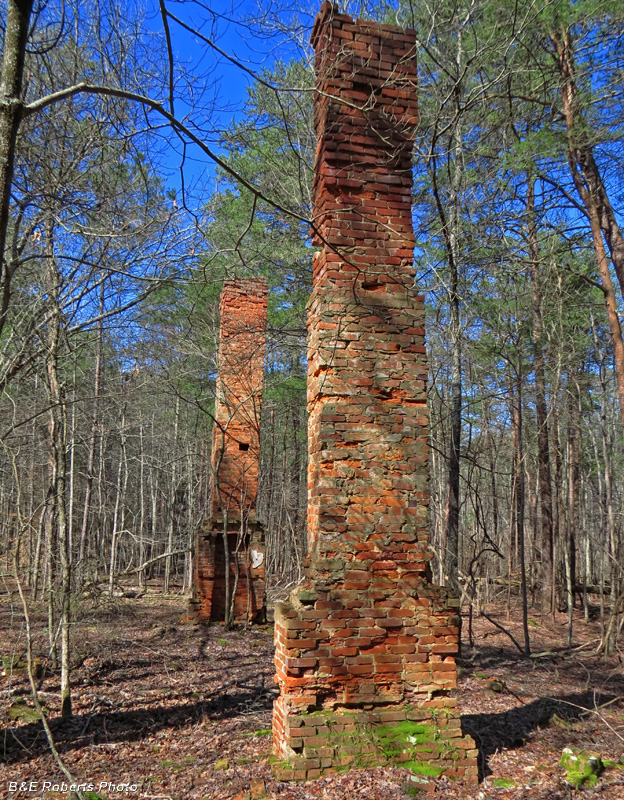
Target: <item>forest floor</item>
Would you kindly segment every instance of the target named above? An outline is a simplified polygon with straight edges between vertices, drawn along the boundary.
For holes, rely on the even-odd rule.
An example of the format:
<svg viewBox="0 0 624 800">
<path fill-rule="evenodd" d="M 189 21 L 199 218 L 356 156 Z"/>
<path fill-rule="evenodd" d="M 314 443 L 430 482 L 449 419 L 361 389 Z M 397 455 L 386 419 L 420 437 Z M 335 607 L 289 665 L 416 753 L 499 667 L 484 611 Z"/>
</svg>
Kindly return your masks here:
<svg viewBox="0 0 624 800">
<path fill-rule="evenodd" d="M 279 783 L 272 779 L 269 762 L 272 701 L 275 695 L 271 626 L 225 632 L 221 626 L 206 627 L 183 623 L 187 608 L 184 598 L 147 595 L 140 599 L 117 599 L 81 613 L 74 632 L 73 717 L 61 719 L 58 674 L 40 680 L 41 696 L 60 756 L 77 782 L 94 784 L 92 798 L 145 798 L 155 800 L 386 800 L 406 797 L 406 770 L 397 768 L 358 770 L 305 783 Z M 598 636 L 597 622 L 584 623 L 581 613 L 575 623 L 575 644 L 587 646 L 569 654 L 565 649 L 566 620 L 563 614 L 555 620 L 530 617 L 533 653 L 550 652 L 551 656 L 523 658 L 507 636 L 483 618 L 473 622 L 473 647 L 464 642 L 461 675 L 457 692 L 465 730 L 477 740 L 483 777 L 478 787 L 438 780 L 436 795 L 451 800 L 559 800 L 565 798 L 624 800 L 624 769 L 607 769 L 594 788 L 571 790 L 558 763 L 565 746 L 588 749 L 617 762 L 624 752 L 624 677 L 621 660 L 592 656 Z M 26 677 L 18 674 L 0 677 L 0 797 L 71 797 L 67 792 L 44 788 L 44 781 L 59 785 L 64 779 L 47 746 L 41 722 L 35 718 Z M 0 649 L 3 656 L 25 652 L 23 622 L 14 598 L 0 594 Z M 521 623 L 517 613 L 508 621 L 503 607 L 490 606 L 489 614 L 521 640 Z M 34 608 L 35 655 L 45 655 L 44 615 Z M 130 783 L 129 791 L 100 788 L 100 784 Z M 18 792 L 10 792 L 11 782 L 18 783 Z M 32 791 L 22 784 L 38 783 Z"/>
</svg>

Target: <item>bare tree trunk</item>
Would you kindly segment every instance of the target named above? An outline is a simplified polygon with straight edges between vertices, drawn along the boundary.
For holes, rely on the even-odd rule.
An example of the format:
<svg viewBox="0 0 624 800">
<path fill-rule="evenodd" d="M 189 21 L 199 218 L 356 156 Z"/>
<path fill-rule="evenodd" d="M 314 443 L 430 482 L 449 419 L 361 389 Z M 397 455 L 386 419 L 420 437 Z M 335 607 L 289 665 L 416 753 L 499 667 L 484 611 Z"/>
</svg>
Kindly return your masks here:
<svg viewBox="0 0 624 800">
<path fill-rule="evenodd" d="M 545 381 L 545 363 L 542 336 L 542 299 L 537 232 L 535 213 L 534 179 L 528 175 L 527 201 L 528 221 L 528 232 L 532 297 L 533 335 L 533 350 L 536 404 L 539 496 L 541 531 L 543 606 L 548 602 L 552 604 L 553 591 L 551 582 L 554 553 L 552 499 L 550 460 Z"/>
<path fill-rule="evenodd" d="M 70 611 L 71 589 L 71 556 L 68 537 L 67 502 L 67 466 L 66 461 L 67 439 L 67 416 L 65 390 L 59 378 L 58 367 L 61 331 L 61 316 L 58 302 L 59 278 L 55 263 L 53 241 L 53 226 L 50 220 L 46 226 L 46 248 L 48 287 L 52 307 L 49 321 L 46 360 L 46 372 L 50 402 L 49 423 L 49 443 L 53 465 L 53 481 L 51 485 L 54 513 L 53 525 L 56 524 L 61 570 L 60 634 L 61 638 L 61 716 L 72 716 L 70 680 Z"/>
<path fill-rule="evenodd" d="M 451 341 L 451 382 L 449 408 L 450 437 L 448 455 L 446 513 L 444 537 L 444 571 L 448 584 L 458 592 L 460 484 L 460 458 L 462 419 L 462 343 L 463 335 L 460 318 L 459 266 L 461 218 L 460 197 L 464 171 L 461 122 L 462 118 L 464 61 L 463 56 L 462 25 L 457 30 L 454 70 L 456 75 L 451 99 L 455 116 L 443 169 L 450 172 L 450 184 L 448 198 L 441 194 L 438 181 L 438 172 L 442 169 L 438 164 L 438 157 L 433 148 L 429 154 L 429 167 L 435 205 L 440 220 L 449 275 L 447 291 L 449 302 L 449 329 Z"/>
<path fill-rule="evenodd" d="M 607 654 L 614 652 L 616 643 L 615 636 L 617 628 L 616 622 L 619 611 L 618 594 L 617 589 L 618 581 L 619 553 L 613 496 L 613 476 L 611 450 L 607 432 L 607 407 L 608 403 L 607 380 L 604 355 L 600 365 L 601 403 L 601 439 L 604 470 L 604 502 L 606 513 L 607 531 L 606 546 L 609 556 L 611 580 L 610 607 L 610 614 L 605 634 L 601 645 Z"/>
<path fill-rule="evenodd" d="M 174 435 L 172 451 L 171 478 L 169 494 L 168 513 L 168 535 L 166 547 L 166 552 L 170 554 L 173 550 L 174 537 L 176 526 L 177 492 L 177 485 L 178 481 L 177 474 L 178 443 L 180 408 L 180 399 L 176 396 L 174 431 Z M 170 585 L 172 565 L 172 556 L 167 556 L 165 562 L 164 593 L 168 594 L 170 590 Z"/>
<path fill-rule="evenodd" d="M 579 468 L 580 446 L 580 392 L 579 381 L 581 370 L 579 370 L 579 377 L 574 381 L 570 380 L 568 388 L 569 398 L 569 413 L 567 455 L 568 479 L 568 509 L 567 513 L 566 562 L 567 603 L 568 607 L 568 645 L 572 646 L 573 631 L 574 589 L 577 574 L 576 557 L 577 541 L 580 519 L 579 510 Z"/>
<path fill-rule="evenodd" d="M 39 586 L 42 543 L 44 538 L 45 512 L 42 510 L 37 528 L 37 533 L 35 545 L 34 557 L 32 561 L 31 568 L 32 580 L 31 578 L 32 593 L 34 598 L 37 598 Z"/>
<path fill-rule="evenodd" d="M 69 463 L 67 517 L 67 537 L 69 553 L 73 555 L 74 535 L 74 513 L 75 473 L 75 455 L 76 433 L 76 363 L 74 358 L 72 373 L 71 421 L 70 423 L 68 443 L 69 455 Z"/>
<path fill-rule="evenodd" d="M 624 237 L 618 223 L 599 169 L 594 157 L 593 149 L 588 139 L 587 127 L 581 117 L 578 100 L 575 70 L 575 56 L 571 28 L 551 34 L 561 81 L 562 108 L 568 136 L 568 163 L 578 193 L 590 217 L 595 213 L 599 236 L 604 235 L 611 257 L 622 294 L 624 295 Z"/>
<path fill-rule="evenodd" d="M 455 270 L 451 284 L 451 298 L 450 302 L 452 351 L 450 411 L 450 442 L 448 460 L 448 494 L 446 514 L 446 535 L 445 572 L 448 584 L 458 591 L 459 587 L 458 575 L 459 561 L 459 522 L 460 500 L 460 457 L 462 412 L 461 351 L 461 328 L 459 316 L 459 300 L 457 292 L 457 276 Z"/>
<path fill-rule="evenodd" d="M 150 471 L 150 486 L 151 506 L 150 543 L 150 558 L 153 558 L 156 548 L 158 516 L 158 491 L 157 482 L 154 473 L 154 467 Z M 146 572 L 146 581 L 148 577 Z"/>
<path fill-rule="evenodd" d="M 6 321 L 11 293 L 11 271 L 9 259 L 5 257 L 9 219 L 10 198 L 14 167 L 16 139 L 22 116 L 22 88 L 26 48 L 32 5 L 32 0 L 7 0 L 4 30 L 3 56 L 0 77 L 0 334 Z"/>
<path fill-rule="evenodd" d="M 228 507 L 223 508 L 223 530 L 222 534 L 223 538 L 224 556 L 225 602 L 225 610 L 224 627 L 226 631 L 230 629 L 232 625 L 231 590 L 230 571 L 229 532 L 228 534 L 229 520 Z"/>
<path fill-rule="evenodd" d="M 521 594 L 524 640 L 524 651 L 526 655 L 530 655 L 530 642 L 528 624 L 528 605 L 525 552 L 525 475 L 523 433 L 522 396 L 522 381 L 521 374 L 518 368 L 514 380 L 515 386 L 512 387 L 512 422 L 513 454 L 513 474 L 515 506 L 515 539 L 517 544 L 521 583 Z"/>
<path fill-rule="evenodd" d="M 109 569 L 109 595 L 112 596 L 114 591 L 115 574 L 119 533 L 123 528 L 124 521 L 125 487 L 127 479 L 127 469 L 124 473 L 126 454 L 125 409 L 124 407 L 121 420 L 120 437 L 120 448 L 119 461 L 117 473 L 116 492 L 111 541 Z"/>
<path fill-rule="evenodd" d="M 139 519 L 138 533 L 139 537 L 139 564 L 144 564 L 146 559 L 145 550 L 145 466 L 144 437 L 142 421 L 142 415 L 139 418 Z M 139 588 L 145 586 L 145 571 L 141 568 L 137 573 L 137 580 Z"/>
<path fill-rule="evenodd" d="M 46 501 L 45 543 L 46 549 L 45 578 L 45 587 L 47 598 L 48 637 L 50 646 L 50 654 L 53 670 L 58 668 L 58 652 L 56 642 L 56 624 L 55 593 L 56 569 L 55 557 L 57 546 L 56 536 L 57 532 L 54 486 L 56 486 L 56 476 L 55 472 L 56 466 L 54 462 L 53 453 L 49 451 L 49 489 Z M 48 447 L 53 434 L 48 430 Z"/>
<path fill-rule="evenodd" d="M 99 423 L 99 401 L 101 385 L 102 360 L 103 352 L 103 325 L 104 303 L 104 281 L 102 281 L 100 289 L 99 312 L 100 317 L 97 328 L 97 338 L 95 358 L 95 369 L 93 403 L 91 423 L 91 429 L 87 459 L 85 493 L 80 536 L 78 561 L 79 579 L 85 575 L 85 561 L 87 549 L 87 541 L 94 477 L 95 456 Z"/>
<path fill-rule="evenodd" d="M 29 470 L 29 505 L 27 516 L 29 523 L 29 566 L 27 582 L 27 586 L 33 590 L 33 594 L 35 594 L 35 576 L 38 581 L 39 558 L 41 538 L 41 529 L 39 523 L 37 526 L 37 535 L 33 542 L 35 511 L 36 500 L 35 499 L 35 460 L 36 438 L 36 429 L 35 422 L 33 419 L 31 430 L 31 446 Z"/>
<path fill-rule="evenodd" d="M 186 518 L 187 534 L 187 542 L 186 547 L 189 551 L 185 554 L 183 580 L 183 593 L 192 591 L 193 577 L 193 552 L 195 537 L 194 521 L 196 517 L 194 511 L 193 460 L 189 444 L 187 450 L 186 466 L 187 475 L 186 479 L 187 485 L 186 497 L 187 511 Z"/>
<path fill-rule="evenodd" d="M 580 119 L 575 78 L 574 53 L 570 29 L 560 33 L 551 34 L 561 78 L 562 108 L 568 134 L 568 163 L 578 193 L 585 207 L 591 230 L 613 343 L 620 412 L 624 425 L 624 343 L 603 238 L 605 234 L 621 289 L 624 294 L 624 240 L 617 224 L 589 144 Z"/>
<path fill-rule="evenodd" d="M 450 442 L 448 458 L 448 493 L 446 523 L 445 573 L 449 584 L 455 591 L 459 591 L 458 571 L 459 567 L 460 462 L 462 419 L 462 346 L 463 334 L 460 317 L 459 274 L 460 202 L 460 190 L 463 172 L 461 132 L 459 121 L 462 115 L 458 114 L 453 136 L 453 170 L 449 203 L 448 241 L 449 287 L 449 304 L 451 349 L 450 432 Z M 458 34 L 457 69 L 461 75 L 462 61 L 462 39 L 460 30 Z M 460 88 L 458 83 L 456 90 L 458 108 Z"/>
<path fill-rule="evenodd" d="M 564 555 L 566 551 L 565 537 L 566 525 L 566 515 L 563 494 L 563 462 L 559 430 L 559 418 L 556 402 L 553 406 L 552 420 L 554 463 L 554 479 L 556 516 L 554 529 L 555 533 L 554 559 L 553 566 L 553 591 L 556 596 L 558 564 L 558 551 Z M 555 609 L 557 605 L 557 599 L 554 595 L 553 602 L 553 619 Z"/>
<path fill-rule="evenodd" d="M 247 573 L 249 564 L 249 555 L 248 548 L 245 548 L 246 521 L 241 508 L 241 514 L 240 525 L 235 548 L 233 554 L 234 577 L 229 606 L 229 611 L 226 617 L 231 625 L 234 620 L 236 609 L 236 597 L 238 590 L 240 575 L 240 554 L 242 546 L 245 555 L 245 561 Z M 248 602 L 246 616 L 246 622 L 250 619 L 250 613 L 249 592 L 248 595 Z"/>
<path fill-rule="evenodd" d="M 98 545 L 97 537 L 100 537 L 101 552 L 104 553 L 104 543 L 102 535 L 102 530 L 106 527 L 107 521 L 107 516 L 106 505 L 104 501 L 104 483 L 105 465 L 104 456 L 105 438 L 101 430 L 99 439 L 98 456 L 98 477 L 97 481 L 98 497 L 98 512 L 97 517 L 98 523 L 96 529 L 96 540 L 94 543 L 96 552 L 100 552 Z M 94 574 L 94 578 L 97 582 L 99 575 L 100 567 L 104 572 L 106 568 L 103 556 L 101 560 L 97 560 L 95 564 Z"/>
</svg>

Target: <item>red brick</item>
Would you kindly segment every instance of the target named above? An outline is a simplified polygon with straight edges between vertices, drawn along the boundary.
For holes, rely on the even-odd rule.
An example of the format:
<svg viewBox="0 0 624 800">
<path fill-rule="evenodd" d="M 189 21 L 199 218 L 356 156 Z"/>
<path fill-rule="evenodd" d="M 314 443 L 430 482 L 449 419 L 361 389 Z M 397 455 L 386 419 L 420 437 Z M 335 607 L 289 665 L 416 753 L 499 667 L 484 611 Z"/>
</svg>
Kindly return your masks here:
<svg viewBox="0 0 624 800">
<path fill-rule="evenodd" d="M 237 570 L 243 574 L 247 572 L 247 547 L 263 551 L 264 534 L 254 520 L 259 468 L 259 429 L 267 312 L 267 283 L 262 278 L 224 281 L 220 307 L 220 339 L 218 355 L 218 391 L 216 400 L 211 453 L 211 502 L 208 519 L 197 535 L 193 606 L 199 617 L 216 621 L 223 618 L 224 610 L 223 603 L 212 602 L 214 598 L 222 596 L 225 582 L 225 560 L 216 560 L 216 539 L 223 536 L 222 506 L 227 507 L 232 525 L 230 563 L 232 583 Z M 264 564 L 249 570 L 250 582 L 239 581 L 234 604 L 234 619 L 246 623 L 262 616 L 264 608 Z M 251 541 L 236 553 L 241 514 L 250 520 Z"/>
<path fill-rule="evenodd" d="M 327 614 L 325 620 L 303 615 L 306 604 L 286 604 L 297 619 L 312 621 L 316 629 L 286 636 L 290 621 L 276 615 L 276 665 L 281 694 L 276 703 L 276 755 L 287 757 L 282 730 L 289 715 L 345 704 L 351 708 L 383 708 L 402 719 L 407 712 L 404 695 L 415 700 L 410 719 L 432 720 L 433 709 L 446 708 L 452 717 L 443 719 L 445 738 L 462 739 L 456 711 L 442 694 L 455 685 L 455 664 L 431 650 L 456 645 L 456 606 L 447 591 L 427 584 L 428 492 L 425 487 L 428 455 L 426 399 L 427 368 L 424 335 L 424 299 L 413 292 L 411 193 L 410 151 L 416 114 L 415 94 L 407 88 L 416 78 L 414 58 L 415 34 L 337 14 L 330 2 L 324 3 L 314 28 L 318 89 L 315 98 L 315 121 L 319 140 L 314 188 L 314 214 L 318 230 L 314 232 L 313 291 L 308 307 L 309 490 L 308 531 L 311 556 L 306 564 L 306 588 L 319 592 L 315 611 Z M 360 746 L 337 746 L 315 766 L 305 765 L 308 777 L 352 764 Z M 289 679 L 285 673 L 287 647 L 301 658 L 319 657 L 318 668 L 307 667 L 307 674 Z M 379 711 L 357 714 L 357 724 L 336 719 L 335 732 L 380 723 Z M 361 83 L 377 88 L 364 115 L 356 103 L 370 100 Z M 296 639 L 313 640 L 320 635 L 314 650 L 301 650 Z M 383 139 L 374 132 L 379 119 L 383 125 Z M 390 121 L 394 117 L 401 121 L 396 133 Z M 348 65 L 341 60 L 341 47 L 349 57 Z M 438 693 L 428 706 L 427 692 Z M 332 33 L 348 31 L 347 38 Z"/>
<path fill-rule="evenodd" d="M 349 674 L 359 675 L 364 674 L 371 674 L 373 670 L 372 664 L 353 664 L 348 666 L 347 671 L 348 669 Z"/>
</svg>

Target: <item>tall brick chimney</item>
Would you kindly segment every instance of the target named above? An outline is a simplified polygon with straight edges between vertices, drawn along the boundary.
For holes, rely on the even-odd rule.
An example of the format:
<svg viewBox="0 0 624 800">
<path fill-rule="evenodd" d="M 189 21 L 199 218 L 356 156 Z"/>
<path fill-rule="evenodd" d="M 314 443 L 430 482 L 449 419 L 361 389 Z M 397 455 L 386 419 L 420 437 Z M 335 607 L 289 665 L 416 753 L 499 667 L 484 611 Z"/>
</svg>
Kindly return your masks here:
<svg viewBox="0 0 624 800">
<path fill-rule="evenodd" d="M 211 493 L 209 518 L 203 524 L 197 538 L 195 591 L 192 606 L 201 619 L 220 622 L 225 616 L 225 550 L 223 542 L 224 527 L 228 528 L 228 549 L 230 568 L 230 585 L 235 591 L 234 620 L 240 622 L 254 620 L 263 617 L 265 608 L 264 559 L 264 533 L 255 516 L 260 455 L 259 439 L 267 314 L 267 281 L 262 279 L 225 280 L 220 303 L 220 338 L 218 356 L 218 373 L 211 455 Z"/>
<path fill-rule="evenodd" d="M 308 309 L 308 358 L 309 464 L 308 539 L 310 552 L 306 581 L 275 609 L 276 677 L 281 693 L 274 706 L 274 753 L 284 761 L 274 768 L 280 778 L 311 778 L 350 766 L 403 763 L 417 772 L 477 778 L 475 742 L 462 736 L 456 701 L 447 695 L 455 686 L 459 601 L 430 581 L 428 538 L 428 427 L 426 397 L 427 369 L 424 338 L 424 298 L 414 288 L 411 155 L 417 114 L 415 33 L 338 14 L 331 2 L 323 3 L 311 36 L 316 52 L 315 122 L 318 138 L 315 185 L 314 286 Z"/>
<path fill-rule="evenodd" d="M 264 279 L 225 280 L 220 303 L 220 339 L 218 357 L 218 376 L 211 458 L 213 474 L 211 497 L 211 519 L 213 523 L 222 520 L 226 511 L 232 521 L 240 520 L 241 513 L 254 517 L 258 485 L 260 413 L 261 409 L 267 313 L 267 283 Z"/>
</svg>

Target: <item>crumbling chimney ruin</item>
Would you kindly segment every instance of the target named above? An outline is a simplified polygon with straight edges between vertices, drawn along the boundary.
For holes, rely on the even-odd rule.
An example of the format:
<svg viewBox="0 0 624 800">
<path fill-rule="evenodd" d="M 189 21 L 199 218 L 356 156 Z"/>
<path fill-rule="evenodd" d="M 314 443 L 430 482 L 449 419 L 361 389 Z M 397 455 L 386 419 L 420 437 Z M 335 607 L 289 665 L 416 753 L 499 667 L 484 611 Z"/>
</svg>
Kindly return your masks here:
<svg viewBox="0 0 624 800">
<path fill-rule="evenodd" d="M 225 617 L 225 592 L 226 556 L 223 533 L 227 529 L 230 586 L 234 593 L 234 622 L 252 622 L 263 618 L 265 613 L 265 559 L 264 532 L 255 515 L 260 455 L 259 439 L 267 314 L 267 282 L 263 279 L 225 280 L 220 303 L 220 338 L 218 356 L 217 392 L 212 436 L 210 513 L 197 536 L 195 593 L 192 604 L 196 616 L 205 621 L 223 621 Z"/>
<path fill-rule="evenodd" d="M 441 775 L 477 780 L 475 742 L 463 735 L 455 700 L 448 695 L 455 686 L 460 603 L 448 590 L 432 584 L 428 561 L 428 432 L 423 298 L 414 288 L 411 153 L 417 114 L 415 33 L 338 14 L 330 2 L 323 3 L 311 38 L 316 51 L 315 121 L 318 137 L 315 188 L 314 282 L 308 317 L 309 504 L 308 525 L 309 557 L 306 580 L 275 611 L 276 677 L 281 693 L 274 706 L 273 732 L 278 778 L 309 779 L 354 766 L 401 764 L 424 776 Z"/>
</svg>

